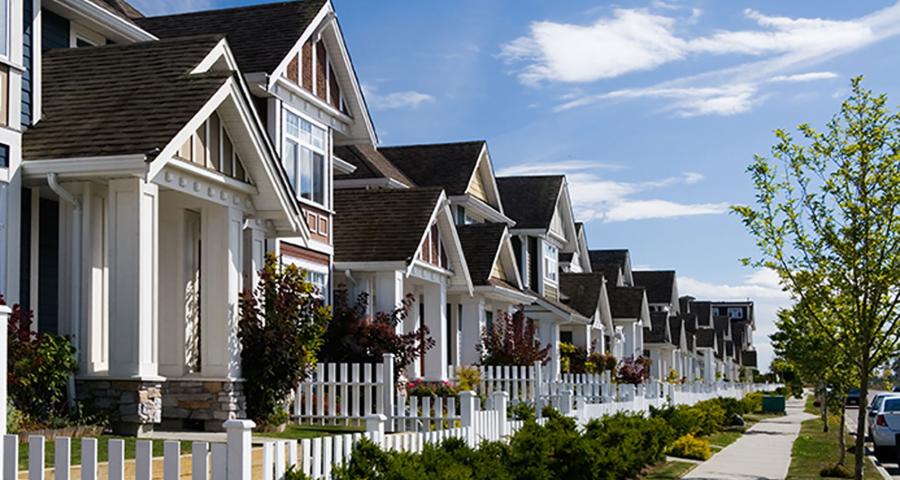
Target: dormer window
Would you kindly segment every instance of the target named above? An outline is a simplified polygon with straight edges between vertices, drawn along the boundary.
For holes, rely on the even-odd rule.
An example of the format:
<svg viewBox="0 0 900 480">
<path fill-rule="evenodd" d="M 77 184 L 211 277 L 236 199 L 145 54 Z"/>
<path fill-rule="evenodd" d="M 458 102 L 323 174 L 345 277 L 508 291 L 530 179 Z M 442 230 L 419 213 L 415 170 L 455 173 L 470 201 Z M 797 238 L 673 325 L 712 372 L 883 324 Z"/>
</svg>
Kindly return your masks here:
<svg viewBox="0 0 900 480">
<path fill-rule="evenodd" d="M 544 242 L 544 278 L 552 283 L 556 283 L 558 280 L 558 248 L 548 242 Z"/>
</svg>

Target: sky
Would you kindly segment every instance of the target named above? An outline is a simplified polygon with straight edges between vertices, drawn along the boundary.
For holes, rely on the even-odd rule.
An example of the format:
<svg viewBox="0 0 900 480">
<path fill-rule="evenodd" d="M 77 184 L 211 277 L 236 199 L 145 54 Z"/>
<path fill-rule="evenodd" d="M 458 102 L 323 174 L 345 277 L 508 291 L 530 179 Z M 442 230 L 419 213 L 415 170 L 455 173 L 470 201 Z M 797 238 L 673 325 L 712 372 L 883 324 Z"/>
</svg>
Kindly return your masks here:
<svg viewBox="0 0 900 480">
<path fill-rule="evenodd" d="M 567 174 L 578 220 L 584 221 L 591 249 L 629 248 L 635 269 L 676 269 L 680 293 L 706 299 L 753 299 L 756 303 L 756 344 L 764 371 L 773 355 L 768 342 L 777 310 L 792 303 L 772 273 L 743 267 L 738 259 L 757 255 L 756 245 L 728 206 L 753 202 L 753 189 L 745 170 L 756 154 L 767 155 L 775 141 L 773 130 L 806 123 L 822 127 L 838 110 L 853 76 L 865 75 L 864 86 L 900 102 L 900 4 L 874 0 L 864 2 L 778 1 L 730 2 L 658 0 L 631 2 L 505 0 L 411 1 L 332 0 L 382 144 L 389 145 L 486 139 L 498 174 Z M 147 15 L 263 3 L 257 0 L 131 0 Z"/>
</svg>

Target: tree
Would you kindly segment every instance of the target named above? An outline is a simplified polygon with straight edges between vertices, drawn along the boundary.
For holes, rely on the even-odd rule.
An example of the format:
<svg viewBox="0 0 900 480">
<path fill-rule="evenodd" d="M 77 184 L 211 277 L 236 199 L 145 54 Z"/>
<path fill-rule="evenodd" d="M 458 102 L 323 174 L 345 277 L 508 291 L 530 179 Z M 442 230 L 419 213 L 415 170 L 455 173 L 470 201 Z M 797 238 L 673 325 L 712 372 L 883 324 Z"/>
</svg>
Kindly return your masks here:
<svg viewBox="0 0 900 480">
<path fill-rule="evenodd" d="M 281 265 L 275 254 L 267 254 L 256 291 L 245 291 L 241 297 L 238 337 L 242 344 L 241 363 L 248 417 L 262 424 L 279 424 L 286 420 L 285 403 L 291 393 L 306 376 L 317 361 L 316 354 L 322 343 L 322 337 L 331 318 L 331 312 L 314 285 L 306 280 L 306 272 L 293 265 Z"/>
<path fill-rule="evenodd" d="M 534 321 L 525 315 L 524 308 L 520 308 L 512 315 L 505 312 L 494 320 L 493 328 L 484 328 L 482 335 L 482 343 L 476 347 L 481 356 L 481 365 L 531 365 L 538 360 L 545 365 L 549 358 L 551 345 L 542 346 L 536 335 Z"/>
<path fill-rule="evenodd" d="M 798 127 L 802 140 L 797 141 L 786 131 L 777 129 L 771 160 L 758 155 L 748 169 L 755 191 L 755 206 L 737 206 L 733 208 L 755 240 L 760 252 L 759 257 L 743 259 L 746 265 L 768 268 L 778 273 L 783 286 L 806 311 L 800 319 L 807 328 L 815 328 L 847 352 L 863 399 L 867 398 L 869 380 L 875 370 L 886 363 L 897 350 L 900 331 L 900 225 L 897 220 L 900 206 L 900 115 L 887 109 L 887 96 L 874 94 L 862 87 L 860 76 L 852 80 L 852 92 L 822 133 L 805 123 Z M 862 479 L 865 409 L 860 408 L 857 428 L 855 478 Z"/>
<path fill-rule="evenodd" d="M 362 363 L 381 363 L 384 353 L 394 353 L 396 372 L 408 366 L 437 344 L 429 334 L 429 329 L 423 325 L 418 329 L 404 334 L 397 334 L 397 327 L 403 324 L 414 301 L 413 295 L 407 295 L 402 304 L 392 312 L 377 312 L 373 318 L 367 314 L 368 294 L 362 293 L 358 295 L 355 302 L 351 304 L 347 288 L 337 288 L 334 294 L 334 317 L 325 335 L 325 341 L 319 356 L 333 362 Z"/>
</svg>

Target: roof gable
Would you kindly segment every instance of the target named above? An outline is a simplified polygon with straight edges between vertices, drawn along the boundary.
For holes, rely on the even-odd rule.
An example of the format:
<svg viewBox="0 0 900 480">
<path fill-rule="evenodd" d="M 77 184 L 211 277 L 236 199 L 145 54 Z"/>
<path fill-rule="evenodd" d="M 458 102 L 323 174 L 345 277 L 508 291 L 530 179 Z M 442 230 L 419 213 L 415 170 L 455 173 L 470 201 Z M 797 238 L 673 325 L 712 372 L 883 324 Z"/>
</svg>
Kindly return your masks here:
<svg viewBox="0 0 900 480">
<path fill-rule="evenodd" d="M 635 285 L 645 287 L 649 303 L 662 304 L 670 304 L 677 309 L 679 304 L 672 299 L 677 299 L 677 291 L 675 285 L 675 271 L 669 270 L 667 271 L 633 271 L 633 279 Z"/>
<path fill-rule="evenodd" d="M 605 293 L 603 288 L 604 282 L 604 278 L 602 274 L 592 273 L 561 273 L 559 279 L 560 291 L 564 298 L 564 302 L 583 315 L 589 318 L 593 318 L 597 313 L 601 306 L 601 297 Z"/>
<path fill-rule="evenodd" d="M 646 298 L 643 287 L 608 287 L 607 289 L 610 302 L 611 311 L 613 319 L 642 319 L 646 308 Z"/>
<path fill-rule="evenodd" d="M 441 187 L 451 196 L 462 195 L 467 193 L 485 147 L 485 141 L 379 147 L 380 153 L 386 158 L 401 172 L 419 186 L 426 187 Z"/>
<path fill-rule="evenodd" d="M 395 181 L 406 187 L 413 187 L 417 185 L 402 172 L 376 148 L 371 145 L 359 144 L 361 145 L 334 146 L 334 154 L 339 158 L 350 163 L 356 167 L 355 172 L 334 178 L 336 182 L 348 180 L 383 179 Z"/>
</svg>

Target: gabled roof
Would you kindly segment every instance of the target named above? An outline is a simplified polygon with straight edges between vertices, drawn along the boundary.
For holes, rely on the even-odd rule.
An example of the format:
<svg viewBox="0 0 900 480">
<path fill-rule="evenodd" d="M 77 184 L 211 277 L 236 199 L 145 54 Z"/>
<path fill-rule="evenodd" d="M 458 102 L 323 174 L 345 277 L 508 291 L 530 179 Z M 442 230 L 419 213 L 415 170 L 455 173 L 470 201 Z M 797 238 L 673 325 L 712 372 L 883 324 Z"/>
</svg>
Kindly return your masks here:
<svg viewBox="0 0 900 480">
<path fill-rule="evenodd" d="M 607 286 L 607 291 L 610 302 L 610 306 L 613 318 L 632 318 L 636 319 L 641 318 L 644 298 L 644 289 L 640 287 L 627 287 Z"/>
<path fill-rule="evenodd" d="M 591 318 L 595 315 L 600 304 L 600 297 L 603 287 L 603 275 L 595 273 L 560 273 L 559 282 L 560 291 L 567 299 L 566 303 L 571 307 L 586 317 Z"/>
<path fill-rule="evenodd" d="M 670 343 L 672 338 L 669 332 L 669 320 L 667 312 L 651 312 L 651 327 L 644 327 L 644 343 Z"/>
<path fill-rule="evenodd" d="M 462 246 L 463 252 L 467 262 L 473 285 L 491 285 L 491 275 L 506 229 L 506 224 L 486 223 L 456 226 Z M 499 279 L 504 281 L 507 279 Z"/>
<path fill-rule="evenodd" d="M 408 263 L 412 261 L 439 201 L 443 198 L 443 190 L 439 188 L 415 188 L 391 190 L 335 190 L 334 195 L 334 205 L 335 213 L 333 230 L 335 262 L 389 262 L 400 261 Z"/>
<path fill-rule="evenodd" d="M 23 157 L 27 160 L 148 154 L 151 161 L 208 101 L 217 90 L 232 76 L 232 72 L 190 73 L 222 39 L 217 35 L 76 49 L 53 49 L 43 54 L 43 115 L 41 121 L 25 132 L 23 140 Z"/>
<path fill-rule="evenodd" d="M 303 0 L 271 3 L 241 7 L 135 19 L 138 25 L 161 38 L 167 38 L 206 34 L 226 35 L 231 45 L 235 58 L 244 74 L 257 72 L 272 73 L 299 40 L 304 32 L 328 0 Z"/>
<path fill-rule="evenodd" d="M 683 319 L 677 316 L 671 316 L 668 320 L 669 324 L 671 340 L 674 345 L 680 346 L 681 335 L 682 329 Z"/>
<path fill-rule="evenodd" d="M 442 187 L 450 196 L 461 195 L 465 193 L 485 145 L 483 140 L 466 142 L 384 147 L 378 147 L 381 154 L 392 163 L 395 167 L 419 186 L 426 187 Z"/>
<path fill-rule="evenodd" d="M 370 145 L 349 145 L 333 147 L 335 156 L 355 166 L 356 170 L 352 173 L 336 177 L 336 181 L 344 180 L 385 178 L 395 180 L 411 188 L 417 185 L 402 172 L 377 149 Z"/>
<path fill-rule="evenodd" d="M 535 304 L 541 307 L 552 311 L 555 310 L 561 313 L 568 318 L 578 320 L 584 323 L 590 322 L 590 318 L 584 315 L 569 305 L 557 300 L 543 296 L 531 290 L 527 290 L 526 293 L 535 297 L 536 297 Z M 526 312 L 530 307 L 526 306 Z"/>
<path fill-rule="evenodd" d="M 730 320 L 728 316 L 721 316 L 717 315 L 713 317 L 714 323 L 714 327 L 717 333 L 721 333 L 724 337 L 731 337 L 731 327 Z"/>
<path fill-rule="evenodd" d="M 713 327 L 711 302 L 705 301 L 693 301 L 690 305 L 690 311 L 696 315 L 698 327 Z"/>
<path fill-rule="evenodd" d="M 696 336 L 695 333 L 685 331 L 685 337 L 688 351 L 691 352 L 695 351 Z"/>
<path fill-rule="evenodd" d="M 618 285 L 619 277 L 621 274 L 620 268 L 614 264 L 592 264 L 591 267 L 592 271 L 596 273 L 602 273 L 606 279 L 609 286 L 614 286 Z"/>
<path fill-rule="evenodd" d="M 594 269 L 594 264 L 601 268 L 604 265 L 615 265 L 624 271 L 628 262 L 629 252 L 627 249 L 610 249 L 608 250 L 589 250 L 590 263 Z"/>
<path fill-rule="evenodd" d="M 558 202 L 564 182 L 564 176 L 533 176 L 497 177 L 497 183 L 506 215 L 516 222 L 515 229 L 549 229 L 556 211 Z"/>
<path fill-rule="evenodd" d="M 695 335 L 696 345 L 697 348 L 715 348 L 716 336 L 715 331 L 711 329 L 701 329 L 696 331 Z"/>
<path fill-rule="evenodd" d="M 697 321 L 695 313 L 690 313 L 686 314 L 681 312 L 678 317 L 683 321 L 686 332 L 695 332 L 697 329 Z"/>
<path fill-rule="evenodd" d="M 672 302 L 673 294 L 675 286 L 675 271 L 669 270 L 665 271 L 633 271 L 632 274 L 635 286 L 643 286 L 646 290 L 649 303 L 661 303 L 668 304 Z"/>
</svg>

